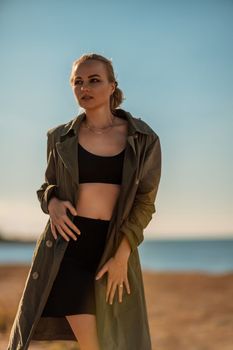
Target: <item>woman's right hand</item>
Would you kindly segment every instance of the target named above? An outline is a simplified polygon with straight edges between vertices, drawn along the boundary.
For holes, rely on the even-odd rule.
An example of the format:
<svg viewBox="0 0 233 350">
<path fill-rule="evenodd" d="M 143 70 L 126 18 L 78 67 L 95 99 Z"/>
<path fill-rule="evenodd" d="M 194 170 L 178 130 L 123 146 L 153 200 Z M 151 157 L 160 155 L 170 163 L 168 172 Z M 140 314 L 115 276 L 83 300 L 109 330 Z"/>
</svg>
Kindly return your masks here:
<svg viewBox="0 0 233 350">
<path fill-rule="evenodd" d="M 77 240 L 77 238 L 73 232 L 70 230 L 72 229 L 78 234 L 80 235 L 82 233 L 80 231 L 69 218 L 66 213 L 66 209 L 69 209 L 70 211 L 73 215 L 77 215 L 76 209 L 75 209 L 69 201 L 62 201 L 55 197 L 52 197 L 49 202 L 48 207 L 48 209 L 50 217 L 51 229 L 53 235 L 55 239 L 57 239 L 57 235 L 56 230 L 61 234 L 62 237 L 68 241 L 70 240 L 69 236 L 75 240 Z"/>
</svg>

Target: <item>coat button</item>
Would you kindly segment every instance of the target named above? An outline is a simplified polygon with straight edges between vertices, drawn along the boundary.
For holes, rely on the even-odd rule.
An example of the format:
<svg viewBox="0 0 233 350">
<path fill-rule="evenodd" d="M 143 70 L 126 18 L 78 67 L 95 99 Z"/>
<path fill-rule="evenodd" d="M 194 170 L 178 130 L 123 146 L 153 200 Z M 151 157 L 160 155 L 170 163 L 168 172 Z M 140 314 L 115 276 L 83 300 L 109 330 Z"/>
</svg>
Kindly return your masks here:
<svg viewBox="0 0 233 350">
<path fill-rule="evenodd" d="M 137 178 L 135 182 L 136 185 L 140 184 L 139 183 L 139 179 Z"/>
<path fill-rule="evenodd" d="M 33 271 L 32 278 L 34 279 L 38 279 L 39 275 L 39 274 L 36 270 L 34 273 Z"/>
<path fill-rule="evenodd" d="M 134 134 L 134 135 L 135 140 L 138 136 L 138 134 Z"/>
<path fill-rule="evenodd" d="M 47 241 L 46 239 L 46 246 L 50 248 L 51 246 L 52 248 L 53 242 L 52 241 L 48 239 Z"/>
</svg>

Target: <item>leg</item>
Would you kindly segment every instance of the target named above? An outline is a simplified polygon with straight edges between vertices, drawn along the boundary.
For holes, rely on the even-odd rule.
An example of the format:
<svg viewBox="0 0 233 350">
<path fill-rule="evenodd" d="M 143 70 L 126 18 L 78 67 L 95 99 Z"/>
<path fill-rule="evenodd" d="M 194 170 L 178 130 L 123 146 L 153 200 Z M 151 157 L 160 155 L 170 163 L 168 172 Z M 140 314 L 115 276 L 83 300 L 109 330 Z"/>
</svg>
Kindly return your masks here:
<svg viewBox="0 0 233 350">
<path fill-rule="evenodd" d="M 70 315 L 66 316 L 66 318 L 69 323 L 80 346 L 80 350 L 100 350 L 100 349 L 97 332 L 96 323 L 96 316 L 91 314 L 79 314 L 77 315 Z"/>
</svg>

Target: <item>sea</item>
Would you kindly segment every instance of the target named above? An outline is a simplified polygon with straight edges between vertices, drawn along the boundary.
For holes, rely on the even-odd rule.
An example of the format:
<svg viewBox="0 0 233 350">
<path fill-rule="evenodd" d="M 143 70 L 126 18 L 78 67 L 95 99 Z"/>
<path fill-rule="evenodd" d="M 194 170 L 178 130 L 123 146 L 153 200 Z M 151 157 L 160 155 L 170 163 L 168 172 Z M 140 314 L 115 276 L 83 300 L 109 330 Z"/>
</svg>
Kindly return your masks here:
<svg viewBox="0 0 233 350">
<path fill-rule="evenodd" d="M 215 274 L 233 272 L 233 239 L 187 239 L 161 240 L 157 239 L 151 240 L 146 239 L 138 246 L 141 265 L 142 269 L 157 272 L 173 272 L 186 271 L 210 273 Z M 0 264 L 30 264 L 35 246 L 36 242 L 32 243 L 16 242 L 12 243 L 6 242 L 0 242 Z"/>
</svg>

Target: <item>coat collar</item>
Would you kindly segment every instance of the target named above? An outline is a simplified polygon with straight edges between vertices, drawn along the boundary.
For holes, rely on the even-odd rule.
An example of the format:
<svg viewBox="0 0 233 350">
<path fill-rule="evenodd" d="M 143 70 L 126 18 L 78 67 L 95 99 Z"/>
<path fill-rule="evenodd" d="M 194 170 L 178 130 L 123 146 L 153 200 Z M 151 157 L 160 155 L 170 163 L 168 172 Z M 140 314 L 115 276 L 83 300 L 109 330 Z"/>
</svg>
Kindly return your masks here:
<svg viewBox="0 0 233 350">
<path fill-rule="evenodd" d="M 151 133 L 150 129 L 147 124 L 144 124 L 141 120 L 141 118 L 137 118 L 132 116 L 131 113 L 128 112 L 122 109 L 116 109 L 115 111 L 115 115 L 120 118 L 127 120 L 129 124 L 128 135 L 129 136 L 133 135 L 138 132 L 140 133 L 149 134 Z M 77 135 L 77 133 L 79 126 L 81 122 L 85 117 L 85 112 L 83 112 L 69 122 L 64 126 L 64 131 L 60 136 L 61 141 L 70 133 Z"/>
</svg>

